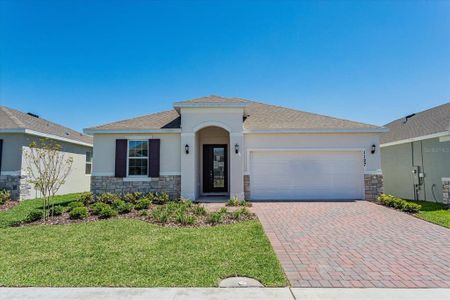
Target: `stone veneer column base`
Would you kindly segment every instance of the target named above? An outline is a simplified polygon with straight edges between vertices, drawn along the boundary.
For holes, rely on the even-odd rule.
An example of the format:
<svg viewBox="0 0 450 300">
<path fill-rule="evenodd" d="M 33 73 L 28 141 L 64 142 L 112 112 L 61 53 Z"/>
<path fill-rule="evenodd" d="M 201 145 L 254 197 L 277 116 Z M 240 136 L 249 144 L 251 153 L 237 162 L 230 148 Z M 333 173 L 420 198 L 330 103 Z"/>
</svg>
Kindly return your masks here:
<svg viewBox="0 0 450 300">
<path fill-rule="evenodd" d="M 244 175 L 244 196 L 245 200 L 249 201 L 251 196 L 250 193 L 250 175 Z"/>
<path fill-rule="evenodd" d="M 383 181 L 383 175 L 381 174 L 364 174 L 365 196 L 365 200 L 371 201 L 375 201 L 379 195 L 380 195 L 384 192 Z"/>
<path fill-rule="evenodd" d="M 443 203 L 448 205 L 449 207 L 450 205 L 450 178 L 442 178 L 442 182 L 443 198 Z"/>
<path fill-rule="evenodd" d="M 16 175 L 1 175 L 0 178 L 0 190 L 6 190 L 10 192 L 11 194 L 11 199 L 14 200 L 19 200 L 22 198 L 26 198 L 24 197 L 29 196 L 31 188 L 29 184 L 28 184 L 26 180 L 26 176 Z"/>
<path fill-rule="evenodd" d="M 162 176 L 149 179 L 151 180 L 134 181 L 128 181 L 121 178 L 110 176 L 91 176 L 91 192 L 95 195 L 108 192 L 110 193 L 123 194 L 133 192 L 140 192 L 144 193 L 153 192 L 164 192 L 168 193 L 171 199 L 176 199 L 180 198 L 181 190 L 181 175 L 170 175 L 168 176 Z"/>
</svg>

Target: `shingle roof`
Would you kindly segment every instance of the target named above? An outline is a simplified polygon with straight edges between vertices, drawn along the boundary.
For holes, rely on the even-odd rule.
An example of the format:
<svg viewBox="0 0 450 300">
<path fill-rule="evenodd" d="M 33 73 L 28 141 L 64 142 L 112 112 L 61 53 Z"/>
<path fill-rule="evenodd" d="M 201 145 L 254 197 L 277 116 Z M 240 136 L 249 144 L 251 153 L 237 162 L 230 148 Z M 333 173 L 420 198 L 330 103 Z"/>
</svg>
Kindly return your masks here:
<svg viewBox="0 0 450 300">
<path fill-rule="evenodd" d="M 340 119 L 297 110 L 271 105 L 256 102 L 239 98 L 228 98 L 217 96 L 209 96 L 181 102 L 177 102 L 177 104 L 200 103 L 244 103 L 248 105 L 245 108 L 247 116 L 244 122 L 244 128 L 247 130 L 265 130 L 288 129 L 296 130 L 301 129 L 343 129 L 376 129 L 381 127 L 372 125 Z M 180 127 L 180 117 L 176 110 L 169 111 L 148 115 L 90 128 L 87 130 L 120 130 L 178 128 Z"/>
<path fill-rule="evenodd" d="M 84 143 L 92 144 L 93 140 L 91 136 L 88 136 L 81 133 L 60 125 L 54 123 L 39 117 L 35 117 L 30 115 L 4 106 L 0 106 L 0 129 L 12 130 L 17 129 L 27 129 L 46 134 L 54 135 L 62 138 Z"/>
<path fill-rule="evenodd" d="M 427 135 L 448 131 L 450 131 L 450 102 L 444 104 L 415 114 L 406 119 L 405 117 L 396 120 L 385 125 L 390 131 L 381 135 L 381 143 L 388 143 L 408 139 L 415 138 Z"/>
</svg>

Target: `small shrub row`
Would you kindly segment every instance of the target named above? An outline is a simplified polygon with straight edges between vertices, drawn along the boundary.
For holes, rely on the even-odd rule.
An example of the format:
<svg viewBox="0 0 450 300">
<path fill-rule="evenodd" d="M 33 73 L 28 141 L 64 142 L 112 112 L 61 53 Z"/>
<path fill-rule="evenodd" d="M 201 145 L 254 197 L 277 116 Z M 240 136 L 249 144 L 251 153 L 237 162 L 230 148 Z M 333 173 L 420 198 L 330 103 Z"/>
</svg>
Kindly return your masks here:
<svg viewBox="0 0 450 300">
<path fill-rule="evenodd" d="M 251 207 L 252 205 L 251 203 L 245 200 L 240 200 L 237 196 L 233 196 L 235 197 L 230 198 L 228 202 L 227 201 L 226 206 L 231 206 L 235 207 L 240 206 L 247 207 Z"/>
<path fill-rule="evenodd" d="M 421 205 L 414 203 L 409 202 L 399 198 L 397 198 L 391 195 L 382 194 L 377 198 L 380 203 L 386 206 L 395 208 L 405 212 L 414 213 L 416 213 L 420 211 L 421 207 Z"/>
</svg>

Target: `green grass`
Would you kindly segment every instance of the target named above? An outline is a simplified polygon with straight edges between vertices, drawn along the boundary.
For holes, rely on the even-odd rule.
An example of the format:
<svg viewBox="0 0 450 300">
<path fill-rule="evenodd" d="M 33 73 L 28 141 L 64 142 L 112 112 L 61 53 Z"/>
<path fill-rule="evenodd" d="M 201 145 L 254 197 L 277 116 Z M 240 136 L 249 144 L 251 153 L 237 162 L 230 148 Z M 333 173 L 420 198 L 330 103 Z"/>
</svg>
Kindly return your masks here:
<svg viewBox="0 0 450 300">
<path fill-rule="evenodd" d="M 416 203 L 422 206 L 419 212 L 415 215 L 420 218 L 429 222 L 440 225 L 447 228 L 450 228 L 450 212 L 447 208 L 445 204 L 429 202 L 425 201 L 418 201 L 406 200 L 404 201 Z"/>
<path fill-rule="evenodd" d="M 37 209 L 41 209 L 43 204 L 43 199 L 35 199 L 33 200 L 26 200 L 22 201 L 17 205 L 13 208 L 6 211 L 0 212 L 0 228 L 8 227 L 18 223 L 24 220 L 30 211 Z M 61 205 L 66 205 L 71 202 L 76 200 L 80 194 L 76 193 L 74 194 L 70 194 L 58 196 L 54 197 L 53 203 Z"/>
<path fill-rule="evenodd" d="M 249 276 L 257 279 L 267 286 L 287 286 L 287 281 L 273 250 L 259 222 L 255 220 L 229 225 L 195 228 L 175 228 L 163 227 L 132 219 L 112 219 L 112 220 L 66 225 L 41 225 L 0 229 L 0 286 L 123 286 L 146 287 L 208 287 L 217 286 L 219 280 L 229 276 Z"/>
</svg>

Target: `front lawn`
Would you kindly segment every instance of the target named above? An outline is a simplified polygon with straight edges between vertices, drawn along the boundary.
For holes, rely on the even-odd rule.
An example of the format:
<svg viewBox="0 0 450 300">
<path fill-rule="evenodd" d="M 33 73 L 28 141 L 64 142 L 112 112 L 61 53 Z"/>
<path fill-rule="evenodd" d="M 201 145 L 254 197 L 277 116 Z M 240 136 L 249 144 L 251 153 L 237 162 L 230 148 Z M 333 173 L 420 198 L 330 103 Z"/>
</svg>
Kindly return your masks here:
<svg viewBox="0 0 450 300">
<path fill-rule="evenodd" d="M 450 212 L 447 208 L 445 204 L 429 202 L 425 201 L 419 201 L 405 200 L 408 202 L 412 202 L 421 205 L 422 207 L 416 216 L 422 219 L 442 226 L 450 229 Z"/>
<path fill-rule="evenodd" d="M 0 228 L 9 227 L 24 221 L 28 214 L 32 211 L 36 209 L 41 209 L 43 205 L 43 199 L 34 199 L 32 200 L 26 200 L 22 201 L 14 207 L 6 211 L 0 211 Z M 52 201 L 56 204 L 65 206 L 69 203 L 74 201 L 81 195 L 78 193 L 73 193 L 75 194 L 70 194 L 55 196 Z"/>
<path fill-rule="evenodd" d="M 267 286 L 287 286 L 287 281 L 270 244 L 259 222 L 255 220 L 229 225 L 193 228 L 178 228 L 164 227 L 133 219 L 113 219 L 109 220 L 66 225 L 41 225 L 0 229 L 0 286 L 123 286 L 146 287 L 208 287 L 217 286 L 219 280 L 229 276 L 249 276 L 257 279 Z"/>
</svg>

